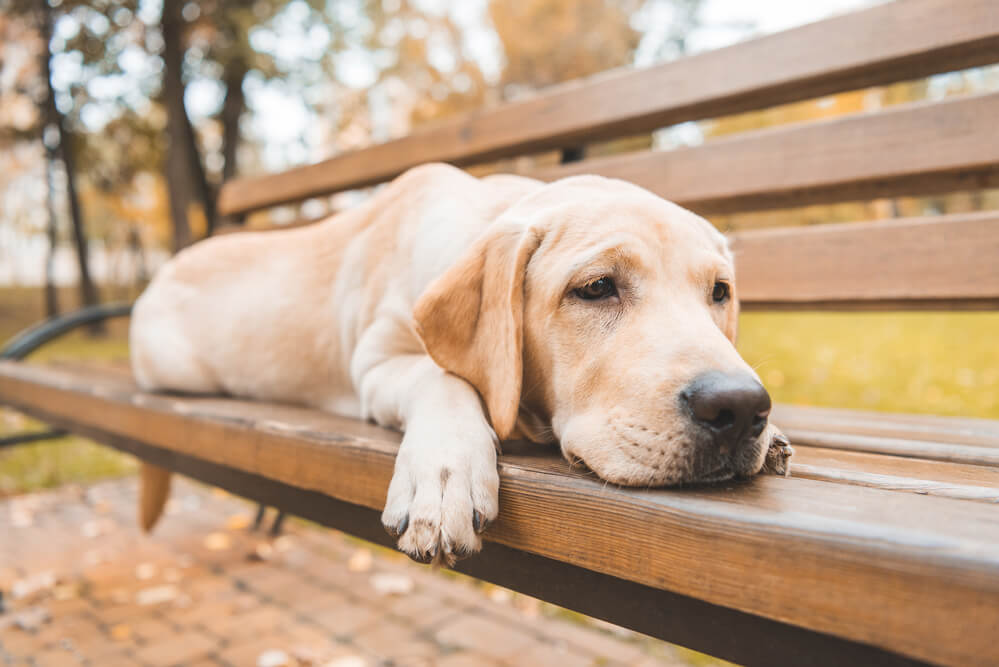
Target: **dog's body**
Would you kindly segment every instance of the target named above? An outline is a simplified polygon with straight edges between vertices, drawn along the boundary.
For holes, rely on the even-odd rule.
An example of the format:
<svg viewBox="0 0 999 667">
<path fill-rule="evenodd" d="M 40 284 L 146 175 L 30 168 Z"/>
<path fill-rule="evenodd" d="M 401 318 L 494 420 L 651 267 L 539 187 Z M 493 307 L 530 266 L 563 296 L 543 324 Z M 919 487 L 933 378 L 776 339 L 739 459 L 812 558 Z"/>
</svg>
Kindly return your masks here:
<svg viewBox="0 0 999 667">
<path fill-rule="evenodd" d="M 662 484 L 754 474 L 762 465 L 773 429 L 764 429 L 770 401 L 744 382 L 737 389 L 755 394 L 734 408 L 741 432 L 731 437 L 702 396 L 719 394 L 717 374 L 755 377 L 733 349 L 736 316 L 731 259 L 723 238 L 705 221 L 632 185 L 595 177 L 578 177 L 550 185 L 510 175 L 477 179 L 445 165 L 429 165 L 409 171 L 362 205 L 316 225 L 284 231 L 239 234 L 208 240 L 180 253 L 157 276 L 135 307 L 131 335 L 133 370 L 141 387 L 294 402 L 373 421 L 405 432 L 382 519 L 388 529 L 400 536 L 399 547 L 415 558 L 449 560 L 480 548 L 479 534 L 498 512 L 497 438 L 523 437 L 538 442 L 559 441 L 566 456 L 581 459 L 603 477 L 624 484 Z M 662 404 L 649 404 L 650 391 L 663 397 Z M 683 335 L 669 329 L 678 322 Z"/>
</svg>

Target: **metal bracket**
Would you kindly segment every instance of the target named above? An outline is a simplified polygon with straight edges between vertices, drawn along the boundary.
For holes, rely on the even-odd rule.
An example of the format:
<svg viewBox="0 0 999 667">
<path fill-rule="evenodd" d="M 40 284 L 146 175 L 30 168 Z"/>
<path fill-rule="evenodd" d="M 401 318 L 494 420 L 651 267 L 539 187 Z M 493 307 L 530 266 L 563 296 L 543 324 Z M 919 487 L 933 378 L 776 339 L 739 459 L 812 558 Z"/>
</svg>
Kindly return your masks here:
<svg viewBox="0 0 999 667">
<path fill-rule="evenodd" d="M 56 429 L 44 431 L 17 434 L 0 438 L 0 449 L 28 443 L 57 439 L 67 435 L 67 431 Z"/>
</svg>

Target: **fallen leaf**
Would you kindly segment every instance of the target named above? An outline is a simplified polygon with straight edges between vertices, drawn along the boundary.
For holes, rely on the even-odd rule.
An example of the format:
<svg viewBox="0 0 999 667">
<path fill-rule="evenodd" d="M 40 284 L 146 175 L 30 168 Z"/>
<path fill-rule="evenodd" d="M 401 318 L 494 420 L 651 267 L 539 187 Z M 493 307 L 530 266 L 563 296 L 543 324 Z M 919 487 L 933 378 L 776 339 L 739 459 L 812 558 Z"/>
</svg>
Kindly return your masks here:
<svg viewBox="0 0 999 667">
<path fill-rule="evenodd" d="M 138 580 L 147 580 L 153 578 L 157 572 L 157 568 L 155 564 L 146 562 L 147 563 L 142 563 L 136 566 L 135 575 Z"/>
<path fill-rule="evenodd" d="M 294 659 L 299 663 L 305 665 L 312 665 L 317 663 L 320 658 L 319 652 L 308 646 L 299 645 L 292 647 L 291 652 Z"/>
<path fill-rule="evenodd" d="M 259 655 L 257 659 L 257 667 L 284 667 L 290 664 L 290 657 L 283 650 L 273 649 L 264 652 Z"/>
<path fill-rule="evenodd" d="M 367 662 L 362 656 L 344 656 L 342 657 L 336 658 L 326 663 L 323 667 L 366 667 Z"/>
<path fill-rule="evenodd" d="M 247 528 L 250 524 L 251 521 L 249 516 L 245 514 L 236 514 L 231 516 L 226 520 L 225 525 L 228 530 L 241 530 Z"/>
<path fill-rule="evenodd" d="M 135 597 L 136 603 L 144 606 L 158 604 L 170 601 L 177 597 L 178 591 L 173 585 L 164 585 L 140 590 Z"/>
<path fill-rule="evenodd" d="M 229 536 L 223 533 L 210 533 L 204 540 L 204 547 L 211 551 L 217 551 L 229 549 L 231 545 L 231 540 Z"/>
<path fill-rule="evenodd" d="M 266 542 L 262 542 L 257 544 L 253 552 L 248 555 L 249 560 L 258 561 L 267 561 L 274 557 L 274 550 L 272 546 Z"/>
<path fill-rule="evenodd" d="M 348 561 L 348 570 L 352 572 L 366 572 L 370 570 L 373 562 L 373 558 L 371 552 L 366 549 L 357 549 Z"/>
<path fill-rule="evenodd" d="M 102 534 L 102 526 L 100 522 L 96 520 L 91 520 L 82 524 L 81 529 L 81 534 L 88 539 L 96 538 Z"/>
<path fill-rule="evenodd" d="M 33 515 L 30 511 L 14 506 L 10 510 L 10 522 L 13 527 L 29 527 L 33 525 Z"/>
<path fill-rule="evenodd" d="M 508 589 L 496 587 L 489 591 L 489 598 L 495 602 L 506 603 L 510 602 L 512 599 L 512 594 Z"/>
<path fill-rule="evenodd" d="M 13 624 L 22 630 L 29 632 L 35 632 L 45 623 L 49 621 L 51 617 L 47 609 L 43 607 L 36 606 L 25 609 L 16 613 L 13 618 Z"/>
<path fill-rule="evenodd" d="M 57 580 L 55 574 L 49 571 L 39 573 L 14 581 L 11 587 L 11 597 L 16 600 L 24 598 L 55 587 Z"/>
<path fill-rule="evenodd" d="M 380 573 L 372 575 L 370 582 L 375 591 L 381 595 L 403 595 L 411 593 L 414 587 L 414 581 L 408 576 L 403 574 L 393 573 Z"/>
<path fill-rule="evenodd" d="M 114 641 L 125 641 L 129 639 L 131 635 L 131 630 L 129 626 L 124 624 L 118 624 L 110 627 L 110 635 Z"/>
<path fill-rule="evenodd" d="M 62 584 L 53 588 L 52 595 L 55 600 L 66 600 L 78 597 L 79 593 L 79 586 L 76 584 Z"/>
</svg>

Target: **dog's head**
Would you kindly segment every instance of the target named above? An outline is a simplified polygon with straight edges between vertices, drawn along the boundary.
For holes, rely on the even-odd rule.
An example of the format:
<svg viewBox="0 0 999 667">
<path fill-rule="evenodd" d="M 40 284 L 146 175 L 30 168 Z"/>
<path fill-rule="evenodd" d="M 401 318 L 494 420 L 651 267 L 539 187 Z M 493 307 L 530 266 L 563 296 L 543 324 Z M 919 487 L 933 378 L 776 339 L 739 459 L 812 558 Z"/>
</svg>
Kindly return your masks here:
<svg viewBox="0 0 999 667">
<path fill-rule="evenodd" d="M 469 381 L 482 396 L 499 438 L 519 434 L 538 441 L 557 439 L 569 461 L 581 461 L 605 480 L 628 485 L 657 485 L 719 480 L 754 474 L 762 467 L 768 444 L 763 441 L 771 400 L 753 371 L 734 349 L 738 310 L 733 262 L 724 237 L 705 220 L 642 189 L 620 181 L 588 176 L 567 179 L 545 186 L 509 208 L 463 258 L 430 286 L 415 306 L 415 323 L 429 354 L 441 367 Z"/>
</svg>

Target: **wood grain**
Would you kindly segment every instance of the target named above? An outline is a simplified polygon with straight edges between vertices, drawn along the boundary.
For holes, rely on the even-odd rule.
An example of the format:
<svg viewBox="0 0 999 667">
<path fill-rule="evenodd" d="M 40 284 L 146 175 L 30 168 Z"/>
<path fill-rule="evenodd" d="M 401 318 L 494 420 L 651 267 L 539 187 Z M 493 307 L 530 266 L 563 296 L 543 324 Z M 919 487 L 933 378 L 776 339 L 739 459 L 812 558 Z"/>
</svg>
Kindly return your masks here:
<svg viewBox="0 0 999 667">
<path fill-rule="evenodd" d="M 684 121 L 708 118 L 999 61 L 999 15 L 992 0 L 909 0 L 856 12 L 648 69 L 606 73 L 590 80 L 563 85 L 533 98 L 474 113 L 416 131 L 403 138 L 274 175 L 232 181 L 223 186 L 217 205 L 221 214 L 228 215 L 383 182 L 413 166 L 430 161 L 445 161 L 461 165 L 644 132 Z"/>
<path fill-rule="evenodd" d="M 927 415 L 865 411 L 835 408 L 777 404 L 772 413 L 773 420 L 784 428 L 801 429 L 916 441 L 943 442 L 976 446 L 999 448 L 999 421 L 986 419 L 962 417 L 947 417 Z"/>
<path fill-rule="evenodd" d="M 568 469 L 562 461 L 536 448 L 505 456 L 501 460 L 502 515 L 486 537 L 504 545 L 769 618 L 879 646 L 917 658 L 955 664 L 999 661 L 999 649 L 991 633 L 999 624 L 999 524 L 992 504 L 805 479 L 759 478 L 750 482 L 680 490 L 622 490 Z M 370 425 L 302 409 L 220 399 L 204 399 L 142 394 L 120 376 L 5 363 L 0 364 L 0 400 L 48 421 L 133 440 L 263 476 L 371 508 L 380 508 L 390 476 L 399 435 Z M 961 609 L 961 622 L 955 622 L 954 609 Z"/>
<path fill-rule="evenodd" d="M 796 477 L 915 493 L 986 502 L 999 503 L 999 467 L 987 467 L 830 449 L 797 445 L 791 463 L 791 474 Z"/>
<path fill-rule="evenodd" d="M 999 212 L 981 213 L 865 223 L 834 224 L 736 233 L 729 236 L 736 258 L 739 298 L 747 307 L 779 303 L 801 306 L 816 304 L 845 308 L 868 304 L 882 308 L 888 302 L 900 308 L 914 302 L 926 306 L 951 307 L 963 301 L 999 303 Z"/>
<path fill-rule="evenodd" d="M 591 173 L 627 180 L 700 213 L 711 214 L 915 194 L 923 195 L 956 190 L 973 190 L 999 184 L 999 134 L 993 130 L 994 119 L 999 117 L 999 92 L 940 102 L 926 102 L 741 134 L 682 149 L 634 153 L 526 172 L 530 176 L 549 181 L 576 174 Z"/>
</svg>

